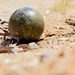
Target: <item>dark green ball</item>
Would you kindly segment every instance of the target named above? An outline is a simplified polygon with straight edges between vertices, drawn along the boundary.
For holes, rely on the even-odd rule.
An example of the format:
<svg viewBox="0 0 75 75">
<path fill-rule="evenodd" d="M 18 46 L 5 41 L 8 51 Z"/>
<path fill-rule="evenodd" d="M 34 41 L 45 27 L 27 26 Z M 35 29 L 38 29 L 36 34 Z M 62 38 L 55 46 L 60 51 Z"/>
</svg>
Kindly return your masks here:
<svg viewBox="0 0 75 75">
<path fill-rule="evenodd" d="M 11 16 L 9 22 L 9 29 L 10 33 L 13 38 L 17 38 L 22 39 L 22 38 L 26 40 L 27 41 L 31 41 L 38 40 L 42 34 L 44 30 L 44 21 L 42 16 L 39 12 L 34 9 L 27 7 L 23 7 L 25 8 L 21 8 L 15 11 Z"/>
</svg>

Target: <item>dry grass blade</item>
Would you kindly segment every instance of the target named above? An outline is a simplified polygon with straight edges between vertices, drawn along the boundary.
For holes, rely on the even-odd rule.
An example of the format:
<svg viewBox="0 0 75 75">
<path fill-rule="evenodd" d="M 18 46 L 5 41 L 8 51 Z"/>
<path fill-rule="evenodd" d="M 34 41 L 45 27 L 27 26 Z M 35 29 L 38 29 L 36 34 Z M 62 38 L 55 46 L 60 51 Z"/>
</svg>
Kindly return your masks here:
<svg viewBox="0 0 75 75">
<path fill-rule="evenodd" d="M 52 11 L 57 11 L 61 12 L 62 11 L 66 11 L 69 6 L 69 4 L 68 0 L 61 0 L 61 2 L 55 4 L 53 8 L 52 7 Z"/>
</svg>

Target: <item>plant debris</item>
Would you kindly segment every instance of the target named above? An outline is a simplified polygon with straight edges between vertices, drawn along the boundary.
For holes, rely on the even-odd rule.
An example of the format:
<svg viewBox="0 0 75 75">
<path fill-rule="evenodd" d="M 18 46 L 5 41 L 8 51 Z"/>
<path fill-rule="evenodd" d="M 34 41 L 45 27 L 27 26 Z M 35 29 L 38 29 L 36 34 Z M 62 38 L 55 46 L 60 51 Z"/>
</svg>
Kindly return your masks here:
<svg viewBox="0 0 75 75">
<path fill-rule="evenodd" d="M 75 20 L 70 19 L 66 19 L 66 21 L 65 22 L 69 24 L 70 25 L 71 25 L 75 26 Z"/>
</svg>

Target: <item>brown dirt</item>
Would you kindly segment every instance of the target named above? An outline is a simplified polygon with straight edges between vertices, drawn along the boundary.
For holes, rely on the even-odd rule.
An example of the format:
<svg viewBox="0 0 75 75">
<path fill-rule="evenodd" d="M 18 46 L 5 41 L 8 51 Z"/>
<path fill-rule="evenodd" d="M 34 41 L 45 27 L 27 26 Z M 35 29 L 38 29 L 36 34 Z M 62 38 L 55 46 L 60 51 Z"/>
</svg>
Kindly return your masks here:
<svg viewBox="0 0 75 75">
<path fill-rule="evenodd" d="M 19 0 L 21 1 L 15 0 L 0 0 L 0 9 L 1 9 L 0 13 L 0 17 L 2 20 L 9 21 L 9 19 L 12 13 L 17 9 L 22 7 L 26 7 L 26 6 L 34 8 L 40 12 L 43 15 L 45 23 L 45 28 L 44 32 L 43 39 L 37 42 L 38 48 L 32 48 L 30 47 L 26 44 L 19 45 L 19 49 L 21 46 L 23 49 L 23 51 L 21 51 L 18 53 L 9 53 L 9 49 L 10 50 L 8 47 L 3 47 L 3 51 L 8 53 L 1 53 L 0 56 L 0 75 L 75 75 L 75 22 L 74 24 L 75 16 L 75 1 L 73 0 L 69 0 L 70 5 L 66 11 L 56 12 L 51 10 L 55 4 L 56 3 L 60 2 L 60 0 L 57 1 L 53 0 L 35 0 L 30 0 L 32 1 L 26 0 Z M 66 19 L 71 19 L 72 21 L 72 23 L 68 22 L 66 24 Z M 0 53 L 2 49 L 2 47 L 1 46 L 0 49 Z M 1 39 L 0 41 L 2 42 L 3 40 Z"/>
</svg>

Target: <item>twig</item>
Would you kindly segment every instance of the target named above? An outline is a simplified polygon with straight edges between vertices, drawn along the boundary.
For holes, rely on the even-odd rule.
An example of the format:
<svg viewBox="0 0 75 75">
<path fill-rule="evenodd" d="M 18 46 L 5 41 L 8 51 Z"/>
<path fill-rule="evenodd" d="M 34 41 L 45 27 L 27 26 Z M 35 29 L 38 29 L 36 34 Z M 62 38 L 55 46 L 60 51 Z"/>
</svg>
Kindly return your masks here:
<svg viewBox="0 0 75 75">
<path fill-rule="evenodd" d="M 69 24 L 70 25 L 71 25 L 75 26 L 75 20 L 70 19 L 66 19 L 66 21 L 65 22 Z"/>
</svg>

